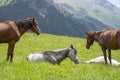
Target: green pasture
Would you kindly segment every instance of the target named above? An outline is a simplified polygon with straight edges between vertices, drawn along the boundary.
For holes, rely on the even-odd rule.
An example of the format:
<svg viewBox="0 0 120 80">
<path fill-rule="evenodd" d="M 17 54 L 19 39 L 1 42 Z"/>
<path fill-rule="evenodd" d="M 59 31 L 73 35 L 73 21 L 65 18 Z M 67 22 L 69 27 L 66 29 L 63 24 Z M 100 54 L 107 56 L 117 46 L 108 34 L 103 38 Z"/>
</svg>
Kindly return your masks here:
<svg viewBox="0 0 120 80">
<path fill-rule="evenodd" d="M 77 38 L 64 36 L 59 36 L 47 34 L 42 34 L 38 36 L 34 34 L 30 33 L 25 33 L 17 43 L 15 47 L 14 58 L 14 62 L 12 63 L 6 61 L 7 45 L 8 44 L 0 44 L 0 80 L 120 80 L 120 67 L 118 66 L 114 66 L 103 64 L 86 64 L 85 61 L 102 55 L 100 48 L 97 43 L 94 43 L 94 44 L 89 51 L 85 48 L 86 42 L 86 40 L 81 38 Z M 26 59 L 29 54 L 33 52 L 41 52 L 47 50 L 52 50 L 64 48 L 69 47 L 72 43 L 78 52 L 78 56 L 80 60 L 80 64 L 77 65 L 72 62 L 70 61 L 72 60 L 67 59 L 62 62 L 60 66 L 47 63 L 35 62 L 28 62 Z M 116 51 L 112 51 L 112 57 L 118 61 L 120 61 L 120 51 L 118 50 Z"/>
</svg>

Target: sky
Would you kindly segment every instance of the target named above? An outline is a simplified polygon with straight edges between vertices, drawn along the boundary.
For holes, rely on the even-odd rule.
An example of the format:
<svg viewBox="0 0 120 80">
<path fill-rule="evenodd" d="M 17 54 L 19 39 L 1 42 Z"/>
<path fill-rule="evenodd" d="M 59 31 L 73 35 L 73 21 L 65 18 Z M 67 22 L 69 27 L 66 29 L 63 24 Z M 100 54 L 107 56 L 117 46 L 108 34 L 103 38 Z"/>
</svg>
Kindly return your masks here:
<svg viewBox="0 0 120 80">
<path fill-rule="evenodd" d="M 120 0 L 107 0 L 111 2 L 118 7 L 120 7 Z"/>
</svg>

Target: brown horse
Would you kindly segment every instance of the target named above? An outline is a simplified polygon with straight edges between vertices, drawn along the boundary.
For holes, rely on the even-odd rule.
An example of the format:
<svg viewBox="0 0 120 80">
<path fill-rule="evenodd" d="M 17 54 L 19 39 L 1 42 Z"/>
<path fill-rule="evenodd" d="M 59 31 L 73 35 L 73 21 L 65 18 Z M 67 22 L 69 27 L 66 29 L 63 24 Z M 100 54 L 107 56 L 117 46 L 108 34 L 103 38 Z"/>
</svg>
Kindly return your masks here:
<svg viewBox="0 0 120 80">
<path fill-rule="evenodd" d="M 38 26 L 37 21 L 36 22 L 35 18 L 30 18 L 28 19 L 21 20 L 15 21 L 9 21 L 2 23 L 0 23 L 0 43 L 8 43 L 8 47 L 7 58 L 8 61 L 10 58 L 10 62 L 13 62 L 13 56 L 15 43 L 19 40 L 22 35 L 28 30 L 30 30 L 38 35 L 40 34 L 40 30 Z"/>
<path fill-rule="evenodd" d="M 105 29 L 107 30 L 103 30 L 94 32 L 86 32 L 87 38 L 86 37 L 87 41 L 86 48 L 89 49 L 91 45 L 92 45 L 94 41 L 98 42 L 103 52 L 105 62 L 107 65 L 107 55 L 106 50 L 108 50 L 108 57 L 111 64 L 111 49 L 114 50 L 120 49 L 120 30 L 119 30 Z"/>
</svg>

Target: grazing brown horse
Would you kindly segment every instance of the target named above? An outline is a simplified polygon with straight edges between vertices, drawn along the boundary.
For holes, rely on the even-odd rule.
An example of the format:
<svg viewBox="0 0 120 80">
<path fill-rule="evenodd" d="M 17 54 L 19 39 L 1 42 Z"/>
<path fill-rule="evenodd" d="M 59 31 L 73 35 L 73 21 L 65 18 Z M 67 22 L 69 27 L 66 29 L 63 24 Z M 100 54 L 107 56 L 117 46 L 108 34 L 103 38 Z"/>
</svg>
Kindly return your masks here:
<svg viewBox="0 0 120 80">
<path fill-rule="evenodd" d="M 37 21 L 36 22 L 35 18 L 30 18 L 28 19 L 21 20 L 15 21 L 9 21 L 2 23 L 0 23 L 0 43 L 8 43 L 8 47 L 7 58 L 8 61 L 10 58 L 10 62 L 13 62 L 13 56 L 15 43 L 19 40 L 22 35 L 28 30 L 30 30 L 38 35 L 40 34 L 40 30 L 38 26 Z"/>
<path fill-rule="evenodd" d="M 106 49 L 108 52 L 108 57 L 111 64 L 111 49 L 114 50 L 120 49 L 120 30 L 119 30 L 105 29 L 107 30 L 103 30 L 94 32 L 86 32 L 87 38 L 86 37 L 87 41 L 86 48 L 89 49 L 91 45 L 92 45 L 94 41 L 98 42 L 103 52 L 105 62 L 107 65 L 107 56 Z"/>
</svg>

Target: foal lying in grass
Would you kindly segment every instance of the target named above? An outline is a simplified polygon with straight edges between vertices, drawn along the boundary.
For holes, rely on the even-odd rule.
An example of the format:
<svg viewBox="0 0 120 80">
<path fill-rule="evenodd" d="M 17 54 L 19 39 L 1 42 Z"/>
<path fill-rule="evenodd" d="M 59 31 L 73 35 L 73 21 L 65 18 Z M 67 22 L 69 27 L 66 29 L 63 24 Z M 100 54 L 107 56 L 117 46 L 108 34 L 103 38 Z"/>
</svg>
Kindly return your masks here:
<svg viewBox="0 0 120 80">
<path fill-rule="evenodd" d="M 60 64 L 64 59 L 68 57 L 68 58 L 72 59 L 70 60 L 72 61 L 76 64 L 79 64 L 79 60 L 77 56 L 77 52 L 75 48 L 74 48 L 72 44 L 69 48 L 60 49 L 58 50 L 52 50 L 54 51 L 51 50 L 38 53 L 40 52 L 37 52 L 33 53 L 28 56 L 27 60 L 30 61 L 44 62 L 48 62 L 53 64 L 57 64 L 60 65 Z"/>
</svg>

